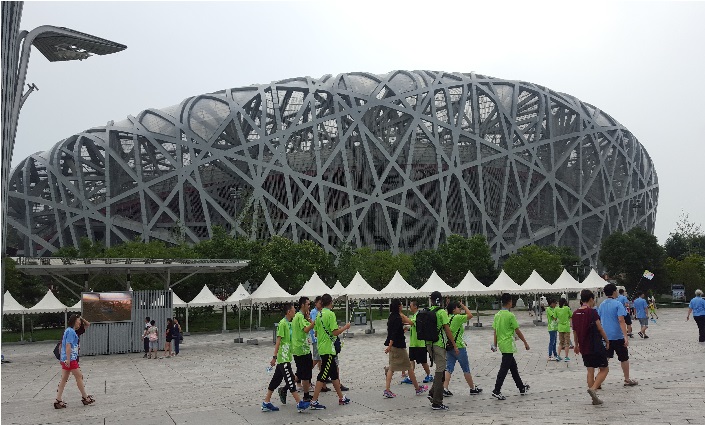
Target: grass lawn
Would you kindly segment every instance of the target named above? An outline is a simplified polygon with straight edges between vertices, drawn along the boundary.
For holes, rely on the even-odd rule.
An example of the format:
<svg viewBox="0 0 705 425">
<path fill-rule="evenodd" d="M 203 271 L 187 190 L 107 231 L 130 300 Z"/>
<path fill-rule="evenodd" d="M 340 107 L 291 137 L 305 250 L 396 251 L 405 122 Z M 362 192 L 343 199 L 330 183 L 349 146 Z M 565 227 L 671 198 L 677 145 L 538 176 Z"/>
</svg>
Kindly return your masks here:
<svg viewBox="0 0 705 425">
<path fill-rule="evenodd" d="M 27 327 L 25 330 L 25 341 L 29 341 L 31 336 L 32 341 L 47 341 L 45 340 L 59 341 L 63 335 L 64 329 L 60 328 L 46 329 L 36 329 L 31 332 Z M 2 343 L 11 342 L 19 342 L 21 337 L 21 332 L 2 331 Z"/>
</svg>

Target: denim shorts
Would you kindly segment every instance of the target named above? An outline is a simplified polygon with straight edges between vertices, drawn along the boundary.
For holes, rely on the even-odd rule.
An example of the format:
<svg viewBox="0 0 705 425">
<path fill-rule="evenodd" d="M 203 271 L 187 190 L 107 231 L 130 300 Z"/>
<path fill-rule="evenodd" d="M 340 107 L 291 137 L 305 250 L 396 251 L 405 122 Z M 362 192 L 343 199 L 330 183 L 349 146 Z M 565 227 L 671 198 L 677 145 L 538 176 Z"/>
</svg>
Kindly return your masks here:
<svg viewBox="0 0 705 425">
<path fill-rule="evenodd" d="M 470 368 L 469 361 L 467 353 L 467 348 L 459 348 L 459 353 L 456 357 L 455 351 L 451 350 L 447 351 L 446 366 L 446 370 L 451 374 L 453 373 L 456 361 L 460 363 L 461 370 L 465 373 L 470 373 L 471 369 Z"/>
</svg>

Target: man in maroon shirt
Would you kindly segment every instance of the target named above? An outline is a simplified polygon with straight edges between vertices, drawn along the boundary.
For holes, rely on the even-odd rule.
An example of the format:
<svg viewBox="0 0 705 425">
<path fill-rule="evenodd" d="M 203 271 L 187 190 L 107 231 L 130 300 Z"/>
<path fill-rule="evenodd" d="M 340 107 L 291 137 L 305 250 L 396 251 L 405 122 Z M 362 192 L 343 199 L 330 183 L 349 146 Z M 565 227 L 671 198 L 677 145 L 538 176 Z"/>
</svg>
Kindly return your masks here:
<svg viewBox="0 0 705 425">
<path fill-rule="evenodd" d="M 598 405 L 604 403 L 597 397 L 596 390 L 600 388 L 609 371 L 606 349 L 600 338 L 609 346 L 609 341 L 602 327 L 599 315 L 594 308 L 595 302 L 594 292 L 584 288 L 581 292 L 581 306 L 573 313 L 572 322 L 575 343 L 574 350 L 576 355 L 581 354 L 587 371 L 588 392 L 592 399 L 592 405 Z M 595 368 L 600 368 L 596 377 Z"/>
</svg>

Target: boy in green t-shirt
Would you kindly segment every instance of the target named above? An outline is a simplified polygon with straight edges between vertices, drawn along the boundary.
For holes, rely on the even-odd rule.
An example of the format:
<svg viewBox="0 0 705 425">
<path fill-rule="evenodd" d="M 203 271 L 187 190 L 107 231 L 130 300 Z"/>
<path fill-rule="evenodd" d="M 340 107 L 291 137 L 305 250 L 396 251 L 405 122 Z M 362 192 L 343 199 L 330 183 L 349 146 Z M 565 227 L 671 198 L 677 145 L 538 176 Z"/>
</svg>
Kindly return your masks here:
<svg viewBox="0 0 705 425">
<path fill-rule="evenodd" d="M 444 396 L 447 397 L 454 395 L 449 389 L 449 383 L 455 368 L 456 363 L 459 363 L 465 379 L 469 387 L 469 395 L 477 395 L 481 393 L 482 389 L 475 385 L 473 380 L 466 346 L 464 340 L 464 326 L 473 316 L 471 312 L 462 302 L 456 301 L 450 301 L 446 309 L 450 315 L 450 329 L 459 351 L 459 356 L 452 351 L 448 351 L 447 356 L 446 369 L 444 383 Z"/>
<path fill-rule="evenodd" d="M 419 339 L 418 341 L 416 327 L 416 315 L 419 309 L 417 301 L 413 300 L 410 303 L 410 310 L 411 314 L 409 318 L 413 323 L 409 328 L 410 335 L 409 342 L 409 358 L 411 362 L 410 368 L 415 369 L 415 364 L 421 364 L 425 372 L 425 376 L 423 383 L 433 382 L 433 378 L 430 374 L 430 371 L 428 363 L 428 354 L 425 341 Z M 410 384 L 412 383 L 410 378 L 407 377 L 401 382 Z"/>
<path fill-rule="evenodd" d="M 514 314 L 510 312 L 513 304 L 511 294 L 505 293 L 501 296 L 502 308 L 499 312 L 495 314 L 493 323 L 494 333 L 494 343 L 492 347 L 493 352 L 498 349 L 502 354 L 502 360 L 500 368 L 497 375 L 495 387 L 492 393 L 493 397 L 499 400 L 506 400 L 506 397 L 500 392 L 508 371 L 510 371 L 517 387 L 521 395 L 525 395 L 531 386 L 523 383 L 519 375 L 518 368 L 514 355 L 517 350 L 514 338 L 514 333 L 523 341 L 526 350 L 530 349 L 529 345 L 519 327 L 518 323 Z"/>
<path fill-rule="evenodd" d="M 294 362 L 296 366 L 296 376 L 301 382 L 304 393 L 303 401 L 311 401 L 310 388 L 310 382 L 312 378 L 313 360 L 311 350 L 308 344 L 308 332 L 313 329 L 315 321 L 311 320 L 309 313 L 310 301 L 308 297 L 302 296 L 299 300 L 299 310 L 295 315 L 292 321 L 292 350 Z M 286 388 L 280 388 L 280 399 L 285 403 L 286 392 Z"/>
<path fill-rule="evenodd" d="M 572 312 L 568 304 L 567 299 L 561 298 L 559 302 L 559 307 L 554 311 L 557 318 L 557 328 L 559 339 L 559 350 L 565 351 L 564 361 L 568 362 L 570 361 L 569 354 L 569 350 L 572 346 L 570 339 L 570 330 L 571 332 L 570 320 L 572 317 Z"/>
<path fill-rule="evenodd" d="M 430 296 L 432 304 L 431 310 L 435 312 L 439 336 L 437 341 L 432 344 L 427 346 L 432 362 L 436 363 L 432 387 L 429 392 L 432 409 L 445 411 L 450 409 L 443 403 L 443 383 L 446 366 L 446 341 L 451 343 L 455 356 L 459 355 L 459 351 L 450 329 L 450 320 L 447 311 L 441 307 L 442 299 L 442 294 L 438 291 L 433 291 Z"/>
<path fill-rule="evenodd" d="M 553 360 L 560 361 L 561 359 L 556 350 L 558 327 L 557 317 L 555 311 L 557 303 L 555 299 L 549 299 L 548 302 L 549 306 L 546 308 L 547 328 L 549 333 L 548 356 L 548 361 Z"/>
<path fill-rule="evenodd" d="M 339 397 L 339 405 L 344 405 L 349 404 L 351 400 L 342 393 L 337 366 L 335 362 L 336 356 L 336 352 L 334 346 L 334 339 L 343 332 L 350 328 L 350 322 L 339 329 L 335 314 L 331 309 L 333 302 L 330 294 L 323 294 L 322 299 L 323 310 L 316 316 L 314 328 L 318 342 L 318 351 L 321 357 L 321 366 L 310 407 L 314 410 L 319 410 L 327 408 L 318 402 L 318 398 L 326 380 L 330 378 L 335 389 Z"/>
<path fill-rule="evenodd" d="M 285 317 L 279 322 L 277 330 L 277 339 L 275 345 L 274 354 L 270 362 L 271 368 L 276 365 L 276 369 L 268 387 L 268 392 L 261 406 L 262 411 L 268 412 L 273 411 L 277 411 L 280 409 L 271 403 L 271 398 L 275 389 L 284 381 L 286 387 L 292 394 L 297 403 L 297 411 L 301 412 L 309 408 L 310 403 L 306 401 L 302 401 L 298 395 L 291 366 L 292 356 L 292 333 L 291 322 L 296 312 L 291 302 L 284 305 Z"/>
</svg>

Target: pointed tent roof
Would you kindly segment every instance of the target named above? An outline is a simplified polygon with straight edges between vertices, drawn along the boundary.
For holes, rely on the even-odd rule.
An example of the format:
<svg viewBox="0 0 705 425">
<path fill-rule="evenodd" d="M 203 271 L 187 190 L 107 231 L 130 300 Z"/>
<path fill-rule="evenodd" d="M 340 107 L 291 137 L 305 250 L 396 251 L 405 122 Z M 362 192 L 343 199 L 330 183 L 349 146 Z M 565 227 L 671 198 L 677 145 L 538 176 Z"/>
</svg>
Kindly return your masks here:
<svg viewBox="0 0 705 425">
<path fill-rule="evenodd" d="M 452 295 L 466 295 L 470 296 L 485 295 L 492 293 L 492 292 L 488 287 L 483 284 L 473 275 L 471 271 L 468 271 L 464 278 L 461 281 L 450 293 Z"/>
<path fill-rule="evenodd" d="M 574 292 L 579 291 L 583 289 L 579 283 L 564 269 L 558 279 L 554 282 L 552 286 L 555 291 L 559 292 Z"/>
<path fill-rule="evenodd" d="M 27 310 L 27 313 L 51 313 L 62 312 L 66 311 L 68 307 L 59 301 L 56 297 L 51 290 L 48 290 L 46 295 L 34 306 Z"/>
<path fill-rule="evenodd" d="M 23 306 L 17 302 L 8 290 L 5 292 L 4 297 L 3 310 L 3 314 L 19 314 L 26 313 L 28 309 Z"/>
<path fill-rule="evenodd" d="M 390 281 L 378 294 L 391 298 L 401 297 L 403 298 L 414 297 L 418 297 L 418 291 L 414 288 L 402 277 L 398 271 L 396 271 L 393 277 Z"/>
<path fill-rule="evenodd" d="M 598 273 L 592 268 L 591 271 L 588 275 L 580 284 L 584 289 L 601 289 L 608 283 L 604 279 L 600 277 Z"/>
<path fill-rule="evenodd" d="M 230 295 L 225 301 L 226 305 L 236 305 L 241 303 L 241 301 L 247 299 L 250 295 L 248 291 L 244 287 L 242 283 L 241 283 L 233 294 Z"/>
<path fill-rule="evenodd" d="M 535 271 L 534 269 L 529 277 L 521 286 L 524 293 L 532 294 L 547 293 L 556 292 L 556 290 Z"/>
<path fill-rule="evenodd" d="M 430 295 L 432 292 L 437 291 L 444 295 L 447 294 L 453 294 L 453 288 L 448 285 L 434 270 L 431 275 L 425 283 L 421 287 L 418 291 L 418 295 L 426 297 Z"/>
<path fill-rule="evenodd" d="M 279 286 L 270 273 L 268 274 L 262 283 L 247 299 L 253 304 L 257 304 L 273 302 L 280 302 L 291 301 L 295 299 L 295 296 L 290 294 Z"/>
<path fill-rule="evenodd" d="M 67 309 L 67 311 L 81 311 L 82 309 L 82 300 L 78 299 L 80 300 L 75 304 Z"/>
<path fill-rule="evenodd" d="M 214 306 L 223 306 L 223 301 L 219 300 L 209 289 L 206 284 L 204 286 L 197 296 L 191 301 L 188 304 L 189 307 Z"/>
<path fill-rule="evenodd" d="M 357 271 L 355 275 L 352 280 L 340 295 L 344 295 L 351 299 L 356 299 L 379 298 L 379 292 L 370 286 L 362 277 Z"/>
<path fill-rule="evenodd" d="M 515 282 L 502 270 L 500 274 L 496 280 L 487 288 L 495 293 L 503 293 L 507 292 L 516 294 L 522 292 L 521 287 Z"/>
<path fill-rule="evenodd" d="M 335 284 L 331 290 L 332 294 L 332 296 L 337 297 L 342 296 L 342 295 L 345 290 L 345 289 L 341 282 L 338 279 Z"/>
<path fill-rule="evenodd" d="M 306 296 L 310 298 L 315 298 L 316 296 L 320 296 L 326 293 L 333 295 L 331 290 L 322 280 L 316 272 L 314 272 L 311 277 L 304 285 L 301 289 L 296 295 L 297 298 L 302 296 Z"/>
<path fill-rule="evenodd" d="M 187 303 L 185 303 L 172 289 L 172 304 L 174 308 L 187 307 Z"/>
</svg>

